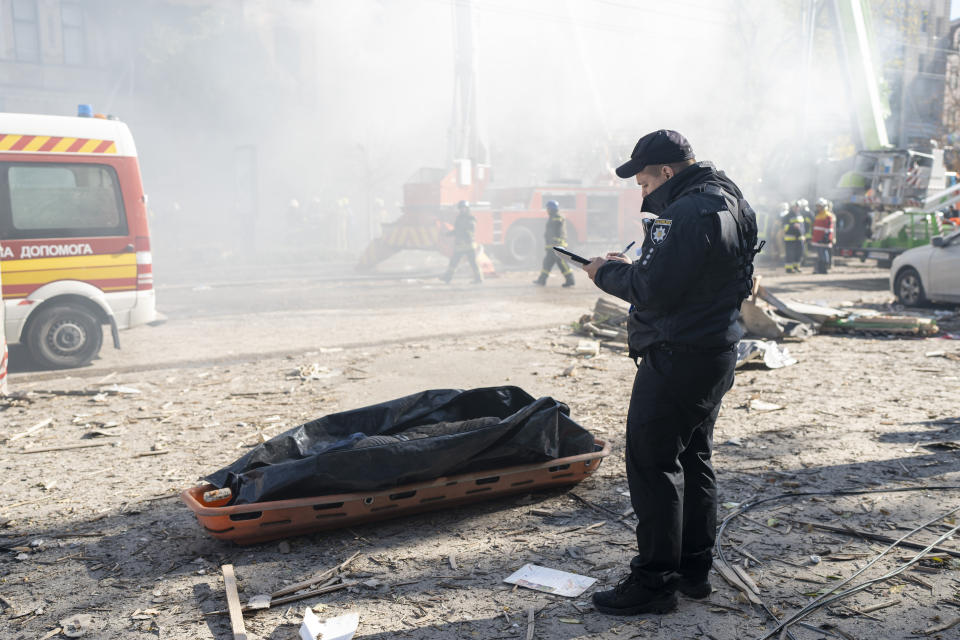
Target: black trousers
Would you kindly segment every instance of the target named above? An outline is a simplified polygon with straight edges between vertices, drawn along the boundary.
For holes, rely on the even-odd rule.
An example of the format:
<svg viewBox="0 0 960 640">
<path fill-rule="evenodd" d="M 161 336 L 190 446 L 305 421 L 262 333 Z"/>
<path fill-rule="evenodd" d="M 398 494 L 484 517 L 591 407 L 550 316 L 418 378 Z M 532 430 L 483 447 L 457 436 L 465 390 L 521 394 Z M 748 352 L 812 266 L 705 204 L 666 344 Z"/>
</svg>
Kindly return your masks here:
<svg viewBox="0 0 960 640">
<path fill-rule="evenodd" d="M 713 430 L 724 394 L 733 386 L 736 346 L 721 351 L 709 353 L 675 351 L 667 347 L 654 347 L 648 350 L 640 362 L 634 383 L 627 420 L 626 457 L 627 474 L 633 508 L 639 520 L 636 531 L 638 552 L 631 562 L 632 573 L 644 584 L 654 588 L 665 585 L 679 573 L 694 579 L 703 578 L 712 566 L 712 550 L 716 537 L 717 499 L 715 475 L 711 462 Z"/>
</svg>

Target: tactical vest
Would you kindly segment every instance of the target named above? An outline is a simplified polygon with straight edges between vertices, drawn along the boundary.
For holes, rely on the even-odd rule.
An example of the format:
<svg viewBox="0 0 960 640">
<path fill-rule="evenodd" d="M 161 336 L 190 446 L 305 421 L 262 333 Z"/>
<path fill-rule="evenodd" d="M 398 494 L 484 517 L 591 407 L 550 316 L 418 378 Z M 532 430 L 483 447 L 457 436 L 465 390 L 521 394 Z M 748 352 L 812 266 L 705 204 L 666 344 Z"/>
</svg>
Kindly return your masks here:
<svg viewBox="0 0 960 640">
<path fill-rule="evenodd" d="M 726 209 L 718 211 L 701 201 L 699 215 L 704 216 L 718 216 L 720 231 L 720 242 L 706 259 L 701 279 L 685 298 L 685 302 L 693 303 L 715 301 L 719 298 L 733 299 L 738 310 L 744 300 L 752 295 L 754 267 L 753 261 L 765 244 L 764 240 L 758 243 L 758 227 L 755 213 L 744 198 L 738 198 L 715 185 L 706 184 L 693 191 L 722 197 L 726 203 Z"/>
</svg>

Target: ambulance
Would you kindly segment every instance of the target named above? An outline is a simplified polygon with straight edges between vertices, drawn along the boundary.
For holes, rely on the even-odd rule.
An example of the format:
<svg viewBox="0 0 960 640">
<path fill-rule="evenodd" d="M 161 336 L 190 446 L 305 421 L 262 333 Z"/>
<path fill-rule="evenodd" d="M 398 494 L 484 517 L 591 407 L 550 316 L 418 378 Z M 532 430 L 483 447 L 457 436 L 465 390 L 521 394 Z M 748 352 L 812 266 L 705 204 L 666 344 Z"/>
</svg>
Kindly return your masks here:
<svg viewBox="0 0 960 640">
<path fill-rule="evenodd" d="M 119 348 L 119 330 L 151 322 L 156 318 L 150 243 L 144 194 L 134 141 L 126 124 L 94 114 L 83 104 L 78 117 L 0 113 L 0 261 L 6 342 L 25 345 L 36 364 L 46 368 L 83 367 L 99 354 L 106 325 L 110 328 L 114 348 Z"/>
</svg>

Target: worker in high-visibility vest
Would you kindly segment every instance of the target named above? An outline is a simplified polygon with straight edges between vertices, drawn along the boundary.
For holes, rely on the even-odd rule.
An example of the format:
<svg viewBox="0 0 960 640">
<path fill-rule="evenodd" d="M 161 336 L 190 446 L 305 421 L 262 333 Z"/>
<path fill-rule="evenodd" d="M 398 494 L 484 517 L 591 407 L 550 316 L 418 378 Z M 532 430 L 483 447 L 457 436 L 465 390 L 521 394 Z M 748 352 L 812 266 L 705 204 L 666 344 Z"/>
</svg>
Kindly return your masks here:
<svg viewBox="0 0 960 640">
<path fill-rule="evenodd" d="M 789 215 L 790 205 L 786 202 L 781 202 L 777 211 L 769 214 L 765 219 L 764 232 L 768 256 L 777 265 L 784 254 L 782 234 L 782 228 L 785 221 Z"/>
<path fill-rule="evenodd" d="M 565 260 L 551 248 L 555 246 L 563 247 L 567 246 L 565 219 L 560 213 L 559 202 L 550 199 L 545 205 L 548 215 L 544 236 L 545 244 L 545 254 L 542 264 L 542 268 L 538 278 L 533 283 L 543 287 L 554 265 L 558 266 L 561 273 L 565 278 L 562 287 L 569 287 L 574 286 L 575 282 L 572 270 Z"/>
<path fill-rule="evenodd" d="M 816 249 L 817 259 L 815 273 L 826 274 L 832 265 L 832 252 L 836 237 L 836 216 L 831 210 L 831 202 L 821 197 L 816 204 L 816 215 L 813 222 L 811 245 Z"/>
<path fill-rule="evenodd" d="M 785 252 L 785 272 L 790 273 L 799 273 L 804 251 L 805 225 L 799 200 L 791 210 L 785 222 L 783 229 L 783 237 Z"/>
</svg>

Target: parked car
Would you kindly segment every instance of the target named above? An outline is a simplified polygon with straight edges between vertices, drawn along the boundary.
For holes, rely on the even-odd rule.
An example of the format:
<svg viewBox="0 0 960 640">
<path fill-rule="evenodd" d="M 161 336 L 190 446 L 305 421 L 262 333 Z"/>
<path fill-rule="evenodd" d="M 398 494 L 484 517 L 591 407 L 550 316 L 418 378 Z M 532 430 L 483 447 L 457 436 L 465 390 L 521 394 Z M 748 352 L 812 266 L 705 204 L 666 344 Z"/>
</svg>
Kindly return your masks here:
<svg viewBox="0 0 960 640">
<path fill-rule="evenodd" d="M 891 266 L 890 276 L 891 288 L 898 301 L 907 306 L 920 306 L 930 302 L 960 302 L 960 229 L 945 236 L 934 236 L 929 245 L 914 248 L 904 252 L 895 258 Z"/>
</svg>

